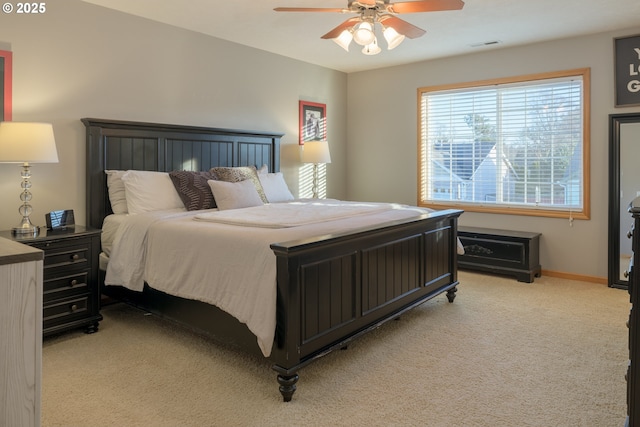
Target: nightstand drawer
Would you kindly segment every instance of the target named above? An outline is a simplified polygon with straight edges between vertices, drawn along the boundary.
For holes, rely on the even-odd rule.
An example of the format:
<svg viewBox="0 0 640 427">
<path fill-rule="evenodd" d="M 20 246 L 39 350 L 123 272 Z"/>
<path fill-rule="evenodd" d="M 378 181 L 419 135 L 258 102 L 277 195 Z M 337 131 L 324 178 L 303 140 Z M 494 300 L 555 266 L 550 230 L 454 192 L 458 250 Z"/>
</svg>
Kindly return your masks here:
<svg viewBox="0 0 640 427">
<path fill-rule="evenodd" d="M 76 328 L 84 327 L 87 333 L 96 332 L 102 317 L 100 313 L 100 287 L 98 271 L 101 230 L 78 225 L 63 231 L 57 231 L 42 229 L 36 236 L 15 236 L 11 230 L 0 231 L 0 236 L 29 245 L 44 251 L 43 270 L 43 335 L 47 336 Z"/>
<path fill-rule="evenodd" d="M 89 271 L 85 270 L 76 274 L 59 277 L 55 277 L 44 281 L 43 286 L 44 290 L 44 294 L 43 298 L 45 303 L 49 301 L 68 297 L 89 292 L 88 287 L 89 279 L 88 281 Z"/>
<path fill-rule="evenodd" d="M 48 328 L 57 324 L 66 323 L 73 319 L 86 317 L 89 309 L 89 296 L 86 295 L 81 297 L 56 301 L 50 304 L 44 305 L 43 316 L 43 327 Z"/>
<path fill-rule="evenodd" d="M 77 241 L 72 244 L 34 244 L 33 246 L 41 249 L 45 251 L 44 264 L 44 273 L 45 279 L 60 270 L 68 271 L 69 268 L 80 269 L 84 269 L 89 268 L 89 261 L 91 254 L 90 241 L 82 242 Z"/>
</svg>

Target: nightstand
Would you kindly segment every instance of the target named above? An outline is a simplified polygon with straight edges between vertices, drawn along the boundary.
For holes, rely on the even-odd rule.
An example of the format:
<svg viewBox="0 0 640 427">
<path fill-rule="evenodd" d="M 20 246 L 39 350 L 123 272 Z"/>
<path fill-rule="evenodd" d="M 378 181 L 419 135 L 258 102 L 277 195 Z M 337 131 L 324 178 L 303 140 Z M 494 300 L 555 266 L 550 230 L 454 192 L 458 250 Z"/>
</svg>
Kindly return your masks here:
<svg viewBox="0 0 640 427">
<path fill-rule="evenodd" d="M 14 236 L 10 230 L 0 232 L 0 236 L 40 249 L 44 251 L 43 278 L 43 335 L 45 336 L 85 326 L 87 333 L 95 333 L 102 318 L 100 311 L 100 288 L 98 280 L 98 263 L 101 230 L 75 225 L 77 226 L 60 231 L 54 231 L 42 228 L 38 236 Z"/>
</svg>

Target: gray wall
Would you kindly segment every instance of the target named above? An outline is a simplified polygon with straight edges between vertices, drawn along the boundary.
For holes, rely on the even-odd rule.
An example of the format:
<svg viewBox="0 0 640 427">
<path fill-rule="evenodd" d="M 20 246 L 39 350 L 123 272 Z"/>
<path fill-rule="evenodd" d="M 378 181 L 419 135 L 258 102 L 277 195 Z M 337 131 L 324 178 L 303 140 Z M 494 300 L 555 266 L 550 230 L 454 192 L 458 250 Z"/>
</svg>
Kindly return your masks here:
<svg viewBox="0 0 640 427">
<path fill-rule="evenodd" d="M 331 145 L 333 163 L 328 166 L 328 191 L 333 197 L 346 198 L 345 176 L 346 140 L 346 74 L 125 14 L 75 0 L 50 2 L 44 15 L 0 15 L 0 48 L 13 50 L 13 121 L 41 121 L 53 123 L 60 162 L 56 164 L 37 164 L 32 167 L 34 222 L 43 226 L 45 212 L 56 209 L 75 209 L 77 223 L 85 223 L 85 129 L 79 119 L 86 117 L 198 125 L 215 127 L 283 132 L 281 168 L 293 193 L 298 196 L 299 175 L 310 173 L 310 166 L 300 164 L 298 140 L 298 100 L 326 103 L 329 127 L 327 138 Z M 7 229 L 19 224 L 20 166 L 0 163 L 0 229 Z"/>
<path fill-rule="evenodd" d="M 607 278 L 608 194 L 608 114 L 640 111 L 638 107 L 614 108 L 613 37 L 640 34 L 640 27 L 625 32 L 601 34 L 512 48 L 508 48 L 372 71 L 349 74 L 348 81 L 348 197 L 357 200 L 387 200 L 405 203 L 417 203 L 417 88 L 427 86 L 489 79 L 587 67 L 591 67 L 591 220 L 574 220 L 572 226 L 568 220 L 523 216 L 486 214 L 465 212 L 459 221 L 462 225 L 542 232 L 541 261 L 543 269 L 602 279 Z"/>
</svg>

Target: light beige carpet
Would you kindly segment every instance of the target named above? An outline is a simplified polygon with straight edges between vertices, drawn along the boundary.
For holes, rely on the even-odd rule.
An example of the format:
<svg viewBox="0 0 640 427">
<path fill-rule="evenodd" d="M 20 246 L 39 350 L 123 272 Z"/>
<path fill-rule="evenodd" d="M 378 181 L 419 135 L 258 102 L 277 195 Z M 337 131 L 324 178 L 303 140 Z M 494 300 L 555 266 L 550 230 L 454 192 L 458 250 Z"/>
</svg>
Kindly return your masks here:
<svg viewBox="0 0 640 427">
<path fill-rule="evenodd" d="M 625 291 L 608 288 L 604 285 L 543 277 L 528 285 L 512 278 L 461 272 L 457 300 L 450 305 L 443 294 L 349 345 L 349 350 L 332 353 L 301 370 L 298 388 L 291 403 L 282 403 L 274 373 L 263 359 L 251 357 L 220 346 L 120 303 L 105 307 L 99 333 L 88 335 L 78 331 L 44 341 L 42 426 L 411 426 L 623 426 L 625 417 L 627 346 L 628 295 Z"/>
</svg>

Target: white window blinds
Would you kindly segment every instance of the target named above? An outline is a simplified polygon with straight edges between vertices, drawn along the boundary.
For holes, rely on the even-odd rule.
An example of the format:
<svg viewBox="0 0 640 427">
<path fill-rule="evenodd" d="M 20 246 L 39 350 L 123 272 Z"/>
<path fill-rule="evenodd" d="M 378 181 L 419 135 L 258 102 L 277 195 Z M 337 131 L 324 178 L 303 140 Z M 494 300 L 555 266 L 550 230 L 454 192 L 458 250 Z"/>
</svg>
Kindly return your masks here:
<svg viewBox="0 0 640 427">
<path fill-rule="evenodd" d="M 582 211 L 584 204 L 584 175 L 583 170 L 584 134 L 584 95 L 582 74 L 563 77 L 443 90 L 420 90 L 420 200 L 423 204 L 436 203 L 512 207 L 531 209 L 552 209 Z"/>
</svg>

